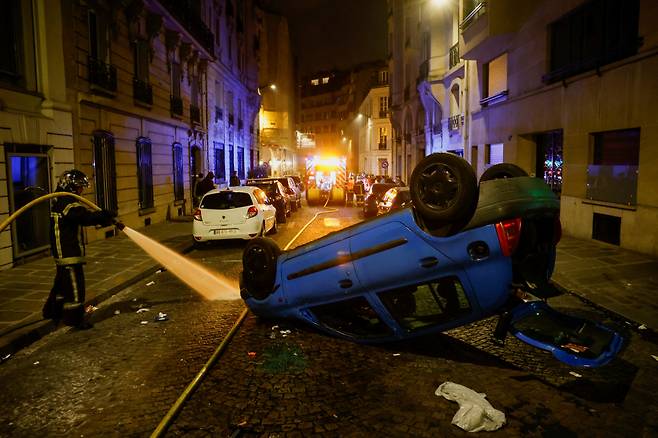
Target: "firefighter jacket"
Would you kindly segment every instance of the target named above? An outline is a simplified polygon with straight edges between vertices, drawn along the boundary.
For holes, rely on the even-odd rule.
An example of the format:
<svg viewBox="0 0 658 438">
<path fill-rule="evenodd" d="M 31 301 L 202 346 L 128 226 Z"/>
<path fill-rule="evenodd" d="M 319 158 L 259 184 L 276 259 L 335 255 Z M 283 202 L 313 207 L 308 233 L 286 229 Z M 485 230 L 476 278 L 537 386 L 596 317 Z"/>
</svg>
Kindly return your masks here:
<svg viewBox="0 0 658 438">
<path fill-rule="evenodd" d="M 50 224 L 51 251 L 57 265 L 67 265 L 84 263 L 85 250 L 84 243 L 83 226 L 97 225 L 108 226 L 112 224 L 114 214 L 104 210 L 92 212 L 84 205 L 72 197 L 64 196 L 55 199 L 51 205 Z"/>
</svg>

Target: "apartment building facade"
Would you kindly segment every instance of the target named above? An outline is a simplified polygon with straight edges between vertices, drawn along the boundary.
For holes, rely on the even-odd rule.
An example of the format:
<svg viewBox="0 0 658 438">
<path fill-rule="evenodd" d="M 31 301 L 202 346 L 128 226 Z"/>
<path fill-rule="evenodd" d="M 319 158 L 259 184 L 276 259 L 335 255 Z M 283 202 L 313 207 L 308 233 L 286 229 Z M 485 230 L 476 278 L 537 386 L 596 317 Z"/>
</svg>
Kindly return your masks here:
<svg viewBox="0 0 658 438">
<path fill-rule="evenodd" d="M 357 116 L 358 160 L 357 172 L 376 175 L 386 175 L 393 176 L 391 167 L 392 157 L 392 148 L 391 127 L 388 102 L 389 98 L 388 69 L 382 68 L 376 72 L 376 78 L 372 83 L 371 87 L 364 99 L 360 103 Z"/>
<path fill-rule="evenodd" d="M 58 176 L 66 169 L 77 168 L 90 176 L 90 186 L 84 195 L 100 207 L 115 210 L 126 225 L 137 228 L 191 212 L 195 202 L 194 187 L 199 175 L 214 171 L 217 185 L 225 184 L 234 169 L 243 179 L 258 155 L 254 122 L 258 112 L 257 80 L 258 35 L 252 0 L 132 0 L 12 0 L 3 5 L 3 19 L 13 38 L 0 44 L 12 57 L 0 74 L 0 97 L 3 101 L 0 118 L 4 184 L 0 184 L 0 202 L 4 202 L 0 218 L 41 194 L 55 191 Z M 46 203 L 11 226 L 2 236 L 0 248 L 0 267 L 7 268 L 23 258 L 48 251 L 48 207 Z M 86 228 L 84 237 L 89 241 L 113 236 L 114 228 Z"/>
<path fill-rule="evenodd" d="M 658 254 L 658 238 L 641 231 L 658 225 L 658 196 L 653 189 L 658 171 L 656 160 L 656 114 L 650 103 L 658 87 L 658 35 L 650 24 L 658 15 L 658 5 L 644 0 L 617 2 L 609 0 L 516 2 L 511 0 L 461 0 L 458 7 L 447 4 L 438 7 L 429 2 L 391 0 L 389 6 L 392 119 L 396 140 L 393 156 L 394 166 L 410 170 L 416 149 L 420 157 L 422 139 L 413 140 L 414 129 L 425 116 L 424 152 L 449 151 L 464 156 L 480 174 L 490 166 L 503 161 L 518 164 L 531 175 L 544 179 L 561 197 L 561 216 L 564 232 L 582 238 L 592 238 L 645 253 Z M 416 90 L 411 83 L 417 73 Z M 430 111 L 435 104 L 438 116 Z M 416 91 L 420 105 L 412 97 Z"/>
</svg>

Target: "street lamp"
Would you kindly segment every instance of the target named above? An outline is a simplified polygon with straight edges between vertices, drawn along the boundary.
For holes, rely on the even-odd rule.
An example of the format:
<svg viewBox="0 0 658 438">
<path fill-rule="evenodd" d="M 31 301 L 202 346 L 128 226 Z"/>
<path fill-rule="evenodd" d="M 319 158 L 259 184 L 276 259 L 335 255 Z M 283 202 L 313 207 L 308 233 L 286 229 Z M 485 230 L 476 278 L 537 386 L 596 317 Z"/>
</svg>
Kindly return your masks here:
<svg viewBox="0 0 658 438">
<path fill-rule="evenodd" d="M 259 95 L 262 95 L 261 90 L 263 90 L 267 88 L 271 89 L 272 91 L 276 91 L 277 88 L 275 84 L 269 84 L 258 88 L 257 90 Z"/>
</svg>

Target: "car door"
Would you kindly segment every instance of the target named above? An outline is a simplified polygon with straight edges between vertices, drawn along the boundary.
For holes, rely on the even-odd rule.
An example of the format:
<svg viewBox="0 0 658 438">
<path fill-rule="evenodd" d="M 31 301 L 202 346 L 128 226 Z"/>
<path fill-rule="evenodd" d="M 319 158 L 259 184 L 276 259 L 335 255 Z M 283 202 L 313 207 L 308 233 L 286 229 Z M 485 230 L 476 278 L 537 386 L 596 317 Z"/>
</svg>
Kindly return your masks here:
<svg viewBox="0 0 658 438">
<path fill-rule="evenodd" d="M 256 200 L 258 208 L 263 212 L 263 216 L 266 224 L 266 229 L 268 230 L 272 228 L 275 220 L 276 210 L 263 190 L 257 187 L 254 191 L 254 196 Z"/>
<path fill-rule="evenodd" d="M 566 315 L 551 308 L 543 301 L 530 301 L 521 303 L 512 310 L 509 331 L 516 337 L 524 342 L 541 349 L 551 352 L 556 359 L 573 366 L 596 367 L 604 365 L 611 361 L 619 352 L 623 345 L 623 337 L 613 330 L 601 324 L 584 319 Z"/>
</svg>

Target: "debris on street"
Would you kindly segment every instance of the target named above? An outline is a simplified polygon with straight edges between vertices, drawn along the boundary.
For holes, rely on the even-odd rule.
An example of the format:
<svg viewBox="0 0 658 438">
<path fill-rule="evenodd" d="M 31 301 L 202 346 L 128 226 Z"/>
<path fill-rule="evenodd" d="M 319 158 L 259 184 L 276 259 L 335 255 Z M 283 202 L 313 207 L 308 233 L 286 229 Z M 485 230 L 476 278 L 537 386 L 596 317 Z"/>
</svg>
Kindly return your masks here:
<svg viewBox="0 0 658 438">
<path fill-rule="evenodd" d="M 120 310 L 118 310 L 118 309 L 114 311 L 114 315 L 119 315 L 121 313 Z"/>
<path fill-rule="evenodd" d="M 91 313 L 99 309 L 98 308 L 98 307 L 92 305 L 88 305 L 85 309 L 85 313 Z"/>
<path fill-rule="evenodd" d="M 140 313 L 147 312 L 151 309 L 145 308 L 139 308 L 139 309 L 135 312 L 139 314 Z"/>
<path fill-rule="evenodd" d="M 582 375 L 576 372 L 572 371 L 570 371 L 569 374 L 575 377 L 579 377 L 578 378 L 582 377 Z"/>
<path fill-rule="evenodd" d="M 36 361 L 32 364 L 35 365 L 39 365 L 40 361 Z"/>
<path fill-rule="evenodd" d="M 459 409 L 452 419 L 453 424 L 468 432 L 491 431 L 495 431 L 504 425 L 506 421 L 504 413 L 496 409 L 485 399 L 486 394 L 482 393 L 478 393 L 464 386 L 451 382 L 444 382 L 435 390 L 435 395 L 442 396 L 448 400 L 455 401 L 459 404 Z"/>
<path fill-rule="evenodd" d="M 396 357 L 400 356 L 402 354 L 398 353 L 393 353 L 393 356 Z"/>
<path fill-rule="evenodd" d="M 654 360 L 658 361 L 658 356 L 656 355 L 651 355 L 651 356 Z"/>
<path fill-rule="evenodd" d="M 143 320 L 142 322 L 141 320 L 141 324 L 144 325 L 148 324 L 148 321 Z"/>
<path fill-rule="evenodd" d="M 640 330 L 646 330 L 647 328 L 648 327 L 644 324 L 642 324 L 637 328 Z"/>
<path fill-rule="evenodd" d="M 146 286 L 151 286 L 155 284 L 155 281 L 151 281 L 147 283 Z"/>
<path fill-rule="evenodd" d="M 159 312 L 157 316 L 155 316 L 154 320 L 157 322 L 165 321 L 168 320 L 168 316 L 166 313 L 160 312 Z"/>
<path fill-rule="evenodd" d="M 156 274 L 159 274 L 163 272 L 163 269 L 158 269 L 156 272 Z"/>
<path fill-rule="evenodd" d="M 248 352 L 248 356 L 251 357 L 256 357 L 256 352 L 251 351 L 253 352 Z"/>
</svg>

